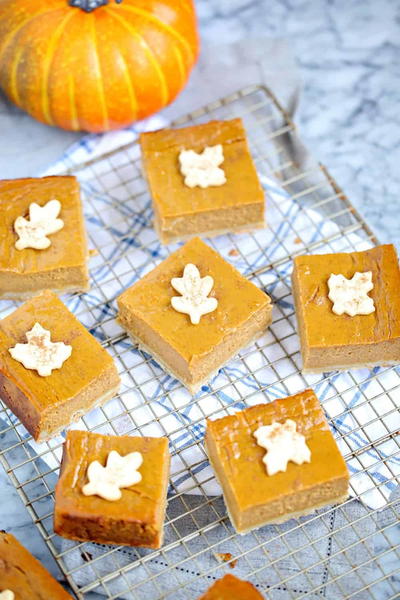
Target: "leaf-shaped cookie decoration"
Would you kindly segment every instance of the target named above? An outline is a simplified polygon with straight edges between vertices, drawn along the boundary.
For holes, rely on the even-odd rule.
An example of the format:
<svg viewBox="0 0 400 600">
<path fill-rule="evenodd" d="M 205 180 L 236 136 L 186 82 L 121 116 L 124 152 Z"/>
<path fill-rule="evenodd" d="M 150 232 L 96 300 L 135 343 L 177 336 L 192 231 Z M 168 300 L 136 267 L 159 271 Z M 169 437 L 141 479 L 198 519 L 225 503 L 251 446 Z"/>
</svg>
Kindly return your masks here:
<svg viewBox="0 0 400 600">
<path fill-rule="evenodd" d="M 82 493 L 87 496 L 96 495 L 108 501 L 115 501 L 121 498 L 121 489 L 134 485 L 140 482 L 142 478 L 141 474 L 136 470 L 142 465 L 143 459 L 141 452 L 134 452 L 130 453 L 125 456 L 121 456 L 117 451 L 112 450 L 109 454 L 107 458 L 106 466 L 101 465 L 99 461 L 95 460 L 90 463 L 87 470 L 88 483 L 82 489 Z"/>
<path fill-rule="evenodd" d="M 0 593 L 0 600 L 15 600 L 15 593 L 8 589 L 1 592 Z"/>
<path fill-rule="evenodd" d="M 227 182 L 224 170 L 220 166 L 224 161 L 223 146 L 219 144 L 214 146 L 207 146 L 200 154 L 193 150 L 182 150 L 179 155 L 180 170 L 184 178 L 185 185 L 191 188 L 197 187 L 206 188 L 212 186 L 220 186 Z"/>
<path fill-rule="evenodd" d="M 367 315 L 375 312 L 374 300 L 367 294 L 373 289 L 372 274 L 371 270 L 366 272 L 355 272 L 352 278 L 348 279 L 341 274 L 331 274 L 328 280 L 329 298 L 332 302 L 332 312 L 340 316 L 346 314 L 352 317 L 358 315 Z"/>
<path fill-rule="evenodd" d="M 190 315 L 189 316 L 192 324 L 198 324 L 202 316 L 216 310 L 218 303 L 217 299 L 208 297 L 214 285 L 214 281 L 212 277 L 208 275 L 201 279 L 199 269 L 193 264 L 190 263 L 185 266 L 182 278 L 172 278 L 171 283 L 172 287 L 182 295 L 171 297 L 171 305 L 176 311 Z"/>
<path fill-rule="evenodd" d="M 267 474 L 271 476 L 279 472 L 285 472 L 289 461 L 293 462 L 298 465 L 311 461 L 311 452 L 306 443 L 305 437 L 300 433 L 296 431 L 296 424 L 292 419 L 287 419 L 283 424 L 276 422 L 266 426 L 260 426 L 253 434 L 257 441 L 258 445 L 266 449 L 267 453 L 263 456 L 263 461 L 266 466 Z"/>
<path fill-rule="evenodd" d="M 64 221 L 58 218 L 61 208 L 61 203 L 57 200 L 51 200 L 42 206 L 32 202 L 29 207 L 29 220 L 22 216 L 18 217 L 14 223 L 14 229 L 19 237 L 15 244 L 16 249 L 21 250 L 28 248 L 40 250 L 46 249 L 52 244 L 47 236 L 56 233 L 64 227 Z"/>
<path fill-rule="evenodd" d="M 14 359 L 23 364 L 25 368 L 37 371 L 39 375 L 45 377 L 51 375 L 52 370 L 61 368 L 63 364 L 70 356 L 72 351 L 72 347 L 61 342 L 51 342 L 50 337 L 50 332 L 42 327 L 39 323 L 35 323 L 32 329 L 25 334 L 29 343 L 24 344 L 18 343 L 13 347 L 8 350 Z"/>
</svg>

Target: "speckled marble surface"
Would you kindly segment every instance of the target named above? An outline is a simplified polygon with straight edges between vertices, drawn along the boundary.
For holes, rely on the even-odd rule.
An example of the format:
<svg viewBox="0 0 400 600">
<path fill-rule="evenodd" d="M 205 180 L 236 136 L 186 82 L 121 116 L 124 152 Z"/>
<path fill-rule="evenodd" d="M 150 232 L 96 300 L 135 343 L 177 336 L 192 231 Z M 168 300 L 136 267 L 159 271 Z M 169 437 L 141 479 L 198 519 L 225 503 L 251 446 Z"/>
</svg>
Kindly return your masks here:
<svg viewBox="0 0 400 600">
<path fill-rule="evenodd" d="M 396 0 L 352 0 L 348 1 L 320 0 L 307 1 L 291 0 L 198 0 L 198 11 L 201 23 L 203 44 L 206 48 L 217 41 L 231 42 L 246 39 L 256 40 L 263 36 L 284 38 L 288 40 L 303 82 L 302 98 L 297 118 L 302 136 L 315 155 L 326 164 L 355 205 L 360 209 L 381 240 L 399 242 L 400 226 L 398 193 L 400 178 L 398 165 L 400 158 L 400 3 Z M 34 175 L 55 159 L 78 136 L 39 125 L 0 98 L 0 177 Z M 0 472 L 1 501 L 0 508 L 0 528 L 8 528 L 56 574 L 56 568 L 13 487 L 5 474 Z M 387 597 L 382 587 L 379 598 Z M 399 532 L 392 528 L 393 539 Z M 388 543 L 382 538 L 377 544 Z"/>
</svg>

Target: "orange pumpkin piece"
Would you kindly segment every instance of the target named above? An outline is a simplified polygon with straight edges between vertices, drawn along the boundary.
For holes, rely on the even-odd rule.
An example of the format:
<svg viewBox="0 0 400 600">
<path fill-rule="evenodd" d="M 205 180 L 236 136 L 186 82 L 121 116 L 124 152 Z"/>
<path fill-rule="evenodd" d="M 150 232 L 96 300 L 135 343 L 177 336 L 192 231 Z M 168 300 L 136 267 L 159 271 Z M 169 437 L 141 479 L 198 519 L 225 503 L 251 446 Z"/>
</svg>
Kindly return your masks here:
<svg viewBox="0 0 400 600">
<path fill-rule="evenodd" d="M 70 6 L 66 0 L 0 0 L 0 85 L 10 100 L 39 121 L 66 129 L 99 132 L 121 128 L 155 113 L 170 103 L 185 86 L 191 70 L 197 59 L 199 46 L 195 11 L 192 0 L 123 0 L 119 3 L 106 3 L 89 12 Z"/>
<path fill-rule="evenodd" d="M 263 600 L 264 596 L 248 581 L 244 581 L 230 574 L 226 574 L 225 576 L 215 582 L 198 600 Z"/>
</svg>

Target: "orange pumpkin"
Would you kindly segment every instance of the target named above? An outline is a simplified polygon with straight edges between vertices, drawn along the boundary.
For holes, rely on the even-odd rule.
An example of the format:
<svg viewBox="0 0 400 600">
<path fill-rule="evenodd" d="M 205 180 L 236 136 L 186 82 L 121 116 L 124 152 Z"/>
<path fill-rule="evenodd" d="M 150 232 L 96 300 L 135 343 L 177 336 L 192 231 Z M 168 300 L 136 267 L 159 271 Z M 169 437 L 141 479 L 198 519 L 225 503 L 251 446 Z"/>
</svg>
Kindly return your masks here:
<svg viewBox="0 0 400 600">
<path fill-rule="evenodd" d="M 115 4 L 104 0 L 31 0 L 0 0 L 0 86 L 12 102 L 40 121 L 66 129 L 99 132 L 123 127 L 152 114 L 169 104 L 184 87 L 198 55 L 198 40 L 195 11 L 192 0 L 119 0 Z"/>
</svg>

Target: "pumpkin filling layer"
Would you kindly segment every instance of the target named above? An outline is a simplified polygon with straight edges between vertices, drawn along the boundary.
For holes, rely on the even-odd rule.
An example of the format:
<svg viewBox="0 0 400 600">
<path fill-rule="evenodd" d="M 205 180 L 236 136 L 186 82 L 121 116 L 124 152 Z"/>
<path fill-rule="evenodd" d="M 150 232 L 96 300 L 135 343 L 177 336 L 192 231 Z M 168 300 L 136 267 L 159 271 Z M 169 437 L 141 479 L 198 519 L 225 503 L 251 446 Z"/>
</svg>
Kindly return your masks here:
<svg viewBox="0 0 400 600">
<path fill-rule="evenodd" d="M 264 597 L 261 594 L 250 582 L 242 580 L 230 574 L 226 574 L 225 576 L 215 582 L 198 600 L 263 600 Z"/>
</svg>

